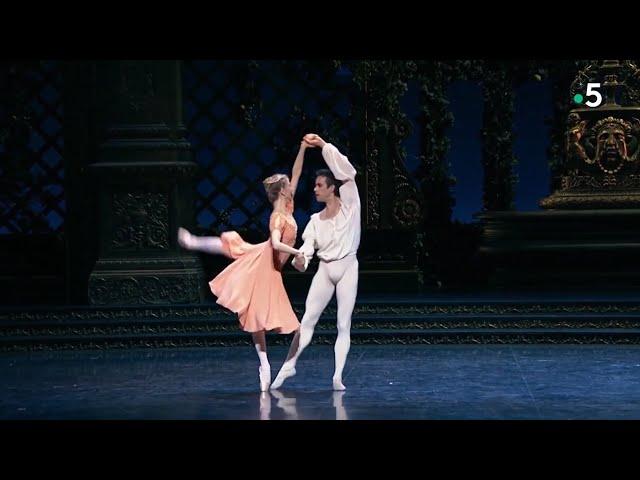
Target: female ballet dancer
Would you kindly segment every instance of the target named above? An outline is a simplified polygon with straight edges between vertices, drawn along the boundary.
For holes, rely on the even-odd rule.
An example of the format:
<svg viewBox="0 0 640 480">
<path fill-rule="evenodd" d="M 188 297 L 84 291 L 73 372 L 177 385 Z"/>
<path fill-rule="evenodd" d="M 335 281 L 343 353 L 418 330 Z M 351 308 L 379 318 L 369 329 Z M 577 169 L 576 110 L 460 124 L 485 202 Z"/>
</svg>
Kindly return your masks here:
<svg viewBox="0 0 640 480">
<path fill-rule="evenodd" d="M 284 174 L 274 174 L 262 182 L 268 198 L 274 208 L 269 221 L 270 239 L 259 244 L 251 244 L 244 241 L 236 231 L 223 232 L 219 237 L 199 237 L 191 234 L 184 228 L 178 229 L 178 242 L 185 249 L 225 255 L 235 260 L 209 283 L 212 293 L 218 297 L 217 303 L 238 314 L 241 329 L 250 333 L 260 361 L 259 374 L 261 392 L 268 391 L 271 381 L 271 371 L 268 359 L 265 332 L 272 331 L 282 334 L 296 333 L 300 325 L 284 287 L 281 270 L 291 255 L 299 255 L 300 251 L 294 248 L 297 232 L 297 224 L 292 214 L 294 210 L 294 197 L 302 170 L 306 148 L 313 146 L 303 139 L 292 169 L 291 180 Z"/>
</svg>

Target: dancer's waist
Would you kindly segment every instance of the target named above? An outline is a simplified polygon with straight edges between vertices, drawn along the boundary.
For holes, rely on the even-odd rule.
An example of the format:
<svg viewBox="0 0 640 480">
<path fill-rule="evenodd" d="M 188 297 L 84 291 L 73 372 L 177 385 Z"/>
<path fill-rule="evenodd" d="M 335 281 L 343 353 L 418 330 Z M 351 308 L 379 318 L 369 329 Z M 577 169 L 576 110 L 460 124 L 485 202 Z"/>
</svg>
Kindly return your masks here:
<svg viewBox="0 0 640 480">
<path fill-rule="evenodd" d="M 348 259 L 355 258 L 357 259 L 357 252 L 350 252 L 345 255 L 337 258 L 326 259 L 320 258 L 321 263 L 328 263 L 337 262 Z"/>
</svg>

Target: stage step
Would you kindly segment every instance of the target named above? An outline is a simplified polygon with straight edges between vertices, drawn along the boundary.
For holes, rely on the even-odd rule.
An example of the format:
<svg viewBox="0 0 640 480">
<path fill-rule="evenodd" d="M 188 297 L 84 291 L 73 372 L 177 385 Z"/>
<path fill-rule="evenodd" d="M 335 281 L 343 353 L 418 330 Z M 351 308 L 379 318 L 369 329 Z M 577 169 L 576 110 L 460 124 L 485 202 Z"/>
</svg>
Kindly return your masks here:
<svg viewBox="0 0 640 480">
<path fill-rule="evenodd" d="M 353 344 L 378 344 L 559 343 L 614 343 L 633 344 L 640 343 L 640 301 L 625 298 L 519 299 L 471 299 L 467 298 L 429 299 L 422 297 L 411 299 L 367 299 L 358 302 L 353 314 L 351 335 Z M 12 308 L 0 308 L 0 351 L 56 349 L 217 346 L 226 346 L 250 344 L 250 336 L 239 330 L 236 316 L 215 304 L 176 306 L 89 307 L 85 306 Z M 314 344 L 333 344 L 336 333 L 336 302 L 328 306 L 316 328 Z M 269 344 L 289 344 L 291 335 L 268 334 Z M 294 302 L 294 308 L 301 319 L 304 309 L 303 302 Z"/>
</svg>

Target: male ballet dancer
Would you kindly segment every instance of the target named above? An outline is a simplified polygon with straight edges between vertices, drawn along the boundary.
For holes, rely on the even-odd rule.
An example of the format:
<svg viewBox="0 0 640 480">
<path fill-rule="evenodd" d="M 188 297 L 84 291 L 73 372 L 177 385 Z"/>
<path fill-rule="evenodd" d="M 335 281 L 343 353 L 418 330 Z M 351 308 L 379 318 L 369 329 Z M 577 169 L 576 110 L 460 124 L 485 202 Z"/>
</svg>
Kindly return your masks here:
<svg viewBox="0 0 640 480">
<path fill-rule="evenodd" d="M 358 282 L 358 261 L 356 256 L 361 234 L 361 204 L 355 180 L 356 170 L 334 145 L 327 143 L 316 134 L 308 134 L 303 138 L 309 143 L 322 149 L 322 154 L 329 168 L 317 171 L 314 192 L 318 201 L 326 204 L 325 209 L 312 215 L 302 235 L 304 243 L 300 249 L 301 253 L 292 260 L 293 266 L 300 271 L 306 271 L 315 249 L 320 260 L 318 271 L 314 276 L 306 300 L 305 311 L 300 328 L 293 340 L 287 358 L 270 388 L 278 389 L 286 379 L 296 374 L 295 365 L 301 353 L 310 342 L 317 322 L 335 292 L 337 299 L 337 324 L 338 334 L 335 346 L 335 370 L 333 378 L 333 390 L 345 390 L 342 375 L 350 345 L 351 318 L 356 298 Z"/>
</svg>

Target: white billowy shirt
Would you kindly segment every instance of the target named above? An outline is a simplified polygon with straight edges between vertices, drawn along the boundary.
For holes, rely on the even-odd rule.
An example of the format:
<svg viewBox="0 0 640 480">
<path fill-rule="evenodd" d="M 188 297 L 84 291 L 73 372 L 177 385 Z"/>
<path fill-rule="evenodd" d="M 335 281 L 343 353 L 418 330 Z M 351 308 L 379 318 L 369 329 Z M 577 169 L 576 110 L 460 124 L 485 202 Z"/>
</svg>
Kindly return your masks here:
<svg viewBox="0 0 640 480">
<path fill-rule="evenodd" d="M 349 162 L 346 156 L 342 155 L 334 145 L 326 143 L 322 149 L 322 154 L 329 168 L 337 180 L 346 182 L 339 188 L 340 198 L 340 210 L 333 218 L 322 220 L 319 212 L 312 215 L 302 235 L 303 245 L 300 249 L 305 257 L 305 271 L 316 249 L 319 259 L 328 262 L 341 259 L 349 255 L 355 255 L 359 246 L 361 234 L 361 207 L 359 195 L 355 180 L 356 170 Z"/>
</svg>

